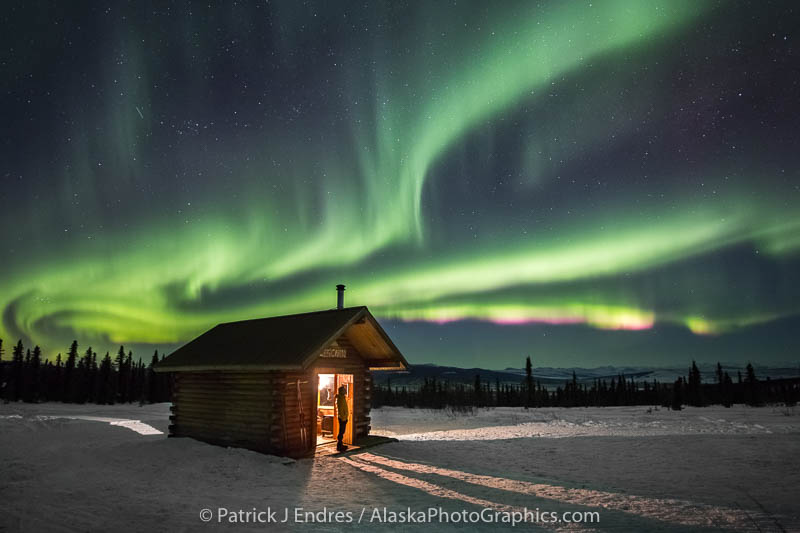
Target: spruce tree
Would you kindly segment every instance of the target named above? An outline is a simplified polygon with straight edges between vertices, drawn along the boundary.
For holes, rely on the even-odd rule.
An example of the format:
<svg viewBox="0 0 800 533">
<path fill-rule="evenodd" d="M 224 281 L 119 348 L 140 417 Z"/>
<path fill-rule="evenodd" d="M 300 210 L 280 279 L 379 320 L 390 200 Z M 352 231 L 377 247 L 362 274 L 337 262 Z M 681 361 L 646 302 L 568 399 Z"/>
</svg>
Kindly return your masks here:
<svg viewBox="0 0 800 533">
<path fill-rule="evenodd" d="M 146 377 L 146 372 L 144 363 L 140 359 L 137 363 L 137 399 L 140 405 L 143 405 L 147 400 L 145 387 Z"/>
<path fill-rule="evenodd" d="M 100 393 L 98 397 L 98 403 L 107 404 L 113 404 L 115 399 L 115 377 L 113 373 L 113 365 L 108 351 L 102 360 L 98 372 L 98 380 L 100 383 Z"/>
<path fill-rule="evenodd" d="M 158 374 L 159 383 L 159 387 L 162 395 L 159 401 L 162 402 L 168 402 L 172 401 L 172 394 L 173 378 L 171 374 Z M 166 359 L 166 355 L 162 353 L 160 361 L 162 362 Z"/>
<path fill-rule="evenodd" d="M 2 362 L 2 358 L 4 353 L 2 346 L 4 341 L 0 338 L 0 401 L 4 401 L 6 397 L 6 391 L 7 383 L 5 377 L 5 368 Z"/>
<path fill-rule="evenodd" d="M 53 377 L 52 384 L 49 388 L 48 394 L 54 401 L 62 401 L 63 399 L 64 380 L 62 358 L 61 353 L 57 353 L 56 362 L 53 371 Z"/>
<path fill-rule="evenodd" d="M 92 348 L 88 347 L 78 363 L 76 375 L 75 396 L 72 400 L 82 403 L 86 401 L 91 401 L 90 393 L 91 374 L 91 366 Z"/>
<path fill-rule="evenodd" d="M 525 381 L 526 389 L 525 404 L 525 408 L 528 409 L 532 405 L 533 387 L 532 366 L 530 356 L 526 357 L 526 364 L 525 368 L 526 376 Z"/>
<path fill-rule="evenodd" d="M 694 406 L 703 406 L 703 401 L 701 387 L 701 375 L 695 361 L 692 361 L 692 366 L 689 374 L 688 387 L 688 404 Z"/>
<path fill-rule="evenodd" d="M 40 388 L 41 376 L 40 372 L 41 364 L 41 351 L 40 346 L 36 345 L 31 356 L 29 373 L 30 375 L 30 390 L 29 394 L 31 401 L 36 402 L 40 401 Z"/>
<path fill-rule="evenodd" d="M 133 401 L 134 390 L 133 392 L 134 378 L 135 370 L 133 366 L 132 359 L 132 351 L 129 350 L 125 363 L 126 376 L 125 377 L 125 398 L 123 401 L 126 403 Z"/>
<path fill-rule="evenodd" d="M 149 403 L 157 403 L 159 396 L 159 391 L 157 379 L 157 375 L 154 368 L 158 362 L 158 350 L 155 351 L 147 370 L 147 399 Z"/>
<path fill-rule="evenodd" d="M 719 403 L 724 403 L 723 398 L 724 379 L 724 375 L 723 370 L 720 363 L 718 362 L 716 367 L 717 395 L 716 401 Z"/>
<path fill-rule="evenodd" d="M 572 394 L 573 398 L 572 399 L 573 405 L 577 405 L 578 399 L 578 385 L 577 378 L 575 370 L 573 370 L 572 375 Z"/>
<path fill-rule="evenodd" d="M 748 363 L 746 369 L 746 379 L 745 383 L 746 399 L 747 404 L 753 406 L 760 406 L 762 403 L 760 396 L 759 383 L 755 375 L 754 369 L 751 363 Z"/>
<path fill-rule="evenodd" d="M 733 383 L 731 378 L 727 372 L 725 372 L 723 378 L 721 393 L 721 402 L 724 407 L 729 408 L 732 406 L 733 400 Z"/>
<path fill-rule="evenodd" d="M 52 386 L 52 382 L 54 374 L 52 361 L 45 359 L 41 371 L 41 376 L 40 380 L 41 384 L 40 395 L 40 401 L 52 401 L 51 391 L 55 390 Z"/>
<path fill-rule="evenodd" d="M 64 388 L 62 392 L 62 401 L 67 402 L 73 402 L 76 395 L 76 368 L 78 356 L 78 345 L 77 340 L 73 340 L 68 353 L 64 368 Z"/>
<path fill-rule="evenodd" d="M 78 362 L 76 366 L 73 378 L 73 389 L 71 393 L 71 401 L 75 403 L 85 403 L 86 399 L 84 395 L 85 389 L 85 381 L 87 372 L 86 369 L 86 360 L 84 356 Z"/>
<path fill-rule="evenodd" d="M 27 348 L 26 353 L 24 360 L 23 369 L 23 374 L 22 397 L 23 401 L 28 402 L 32 401 L 31 395 L 32 391 L 31 376 L 31 350 Z"/>
<path fill-rule="evenodd" d="M 673 386 L 673 392 L 671 404 L 671 410 L 681 410 L 683 402 L 683 378 L 679 377 L 675 382 Z"/>
<path fill-rule="evenodd" d="M 91 358 L 91 378 L 88 380 L 91 392 L 92 402 L 100 404 L 104 403 L 102 397 L 103 382 L 100 373 L 100 368 L 97 361 L 97 353 L 93 351 Z"/>
<path fill-rule="evenodd" d="M 12 364 L 10 384 L 12 388 L 9 394 L 9 400 L 14 401 L 18 401 L 21 397 L 23 393 L 24 369 L 24 347 L 21 338 L 14 348 L 12 354 Z"/>
<path fill-rule="evenodd" d="M 89 374 L 86 381 L 87 385 L 87 391 L 90 401 L 97 403 L 97 386 L 96 388 L 98 371 L 97 358 L 97 352 L 92 351 L 89 361 L 88 368 Z"/>
<path fill-rule="evenodd" d="M 115 359 L 115 366 L 117 370 L 117 381 L 116 392 L 117 396 L 116 400 L 121 403 L 126 402 L 126 396 L 127 374 L 125 366 L 126 362 L 126 357 L 124 347 L 121 345 Z"/>
</svg>

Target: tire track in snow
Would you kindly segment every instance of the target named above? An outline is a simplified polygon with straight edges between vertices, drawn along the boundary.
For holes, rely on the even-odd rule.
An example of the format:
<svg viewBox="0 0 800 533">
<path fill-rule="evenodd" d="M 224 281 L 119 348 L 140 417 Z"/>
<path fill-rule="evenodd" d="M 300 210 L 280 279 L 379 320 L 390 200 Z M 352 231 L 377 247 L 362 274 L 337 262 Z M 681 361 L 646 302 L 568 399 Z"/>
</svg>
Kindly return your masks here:
<svg viewBox="0 0 800 533">
<path fill-rule="evenodd" d="M 525 508 L 495 502 L 467 495 L 432 483 L 393 472 L 372 464 L 343 457 L 340 460 L 360 470 L 374 474 L 383 479 L 402 485 L 420 490 L 436 497 L 460 501 L 481 507 L 509 513 L 525 513 Z M 556 531 L 578 530 L 587 531 L 585 527 L 578 524 L 571 524 L 566 526 L 552 529 Z M 551 529 L 542 524 L 536 523 L 536 526 L 546 529 Z M 362 454 L 353 457 L 360 458 Z"/>
<path fill-rule="evenodd" d="M 736 530 L 752 530 L 754 522 L 773 525 L 774 517 L 769 517 L 760 513 L 748 513 L 741 509 L 719 507 L 675 499 L 653 498 L 600 491 L 591 489 L 570 488 L 554 485 L 516 480 L 493 476 L 476 474 L 417 463 L 400 461 L 366 452 L 354 456 L 363 461 L 396 469 L 424 474 L 433 474 L 453 478 L 470 484 L 548 499 L 568 504 L 602 508 L 636 515 L 641 517 L 685 526 L 700 527 L 719 527 Z"/>
</svg>

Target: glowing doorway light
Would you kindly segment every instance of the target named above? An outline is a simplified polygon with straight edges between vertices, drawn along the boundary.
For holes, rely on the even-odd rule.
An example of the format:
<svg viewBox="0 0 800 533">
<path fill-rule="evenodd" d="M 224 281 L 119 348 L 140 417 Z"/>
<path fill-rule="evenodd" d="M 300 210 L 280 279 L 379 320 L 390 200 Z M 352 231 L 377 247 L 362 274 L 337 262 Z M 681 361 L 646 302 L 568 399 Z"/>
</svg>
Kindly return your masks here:
<svg viewBox="0 0 800 533">
<path fill-rule="evenodd" d="M 333 387 L 334 374 L 319 374 L 319 379 L 318 390 L 322 390 L 327 387 Z"/>
</svg>

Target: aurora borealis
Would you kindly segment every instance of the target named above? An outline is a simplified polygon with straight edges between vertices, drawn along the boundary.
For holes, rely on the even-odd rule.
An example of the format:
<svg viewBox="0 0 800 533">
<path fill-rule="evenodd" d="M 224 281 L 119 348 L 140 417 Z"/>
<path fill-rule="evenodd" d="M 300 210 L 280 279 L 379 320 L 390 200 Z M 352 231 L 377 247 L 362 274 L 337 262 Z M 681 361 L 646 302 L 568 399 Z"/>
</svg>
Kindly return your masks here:
<svg viewBox="0 0 800 533">
<path fill-rule="evenodd" d="M 683 364 L 688 361 L 796 361 L 800 320 L 800 139 L 796 125 L 800 102 L 800 70 L 795 45 L 798 14 L 794 3 L 647 1 L 603 2 L 367 2 L 143 3 L 12 2 L 2 17 L 3 123 L 0 251 L 0 338 L 41 344 L 48 355 L 65 350 L 73 338 L 104 351 L 122 343 L 143 355 L 174 347 L 219 322 L 329 308 L 335 304 L 334 284 L 345 283 L 347 305 L 368 305 L 411 361 L 489 367 L 520 366 L 526 354 L 542 365 Z"/>
</svg>

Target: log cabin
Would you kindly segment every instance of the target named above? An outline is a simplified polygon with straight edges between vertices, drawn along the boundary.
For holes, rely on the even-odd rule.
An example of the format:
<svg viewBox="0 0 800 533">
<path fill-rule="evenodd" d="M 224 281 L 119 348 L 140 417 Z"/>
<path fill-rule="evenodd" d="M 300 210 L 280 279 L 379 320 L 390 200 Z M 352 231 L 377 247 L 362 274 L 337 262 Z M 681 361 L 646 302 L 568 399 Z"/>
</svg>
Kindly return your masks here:
<svg viewBox="0 0 800 533">
<path fill-rule="evenodd" d="M 344 286 L 339 284 L 337 309 L 219 324 L 178 349 L 157 365 L 155 371 L 173 373 L 173 395 L 169 431 L 170 437 L 189 437 L 213 444 L 245 448 L 269 454 L 297 457 L 313 454 L 317 446 L 334 441 L 339 430 L 334 398 L 339 386 L 345 386 L 350 414 L 343 441 L 347 444 L 357 444 L 369 435 L 372 380 L 370 370 L 402 370 L 408 368 L 408 363 L 386 333 L 366 307 L 343 307 Z"/>
</svg>

